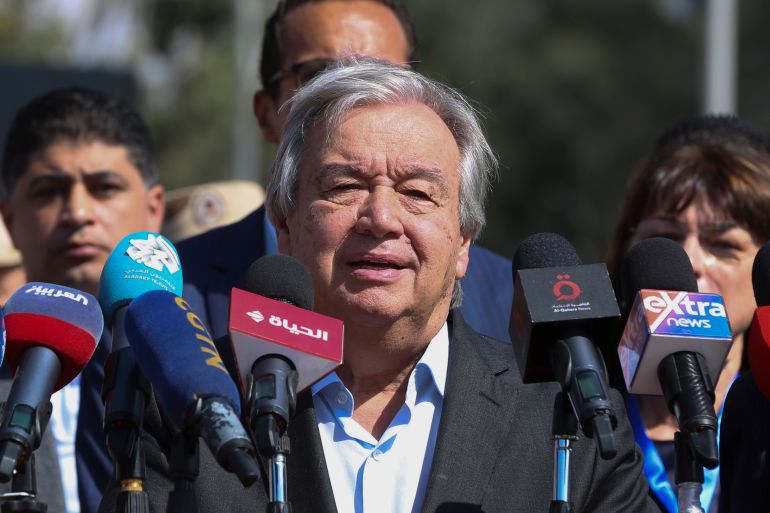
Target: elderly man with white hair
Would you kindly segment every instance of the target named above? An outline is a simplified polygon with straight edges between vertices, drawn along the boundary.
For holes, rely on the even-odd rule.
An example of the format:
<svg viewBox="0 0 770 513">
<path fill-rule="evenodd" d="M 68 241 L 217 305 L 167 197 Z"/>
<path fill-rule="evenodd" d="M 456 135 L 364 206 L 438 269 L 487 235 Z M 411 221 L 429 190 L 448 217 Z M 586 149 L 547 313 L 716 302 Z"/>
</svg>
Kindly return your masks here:
<svg viewBox="0 0 770 513">
<path fill-rule="evenodd" d="M 367 60 L 346 62 L 323 73 L 300 90 L 290 102 L 289 118 L 268 185 L 267 210 L 277 231 L 279 250 L 303 262 L 313 279 L 316 311 L 345 321 L 345 349 L 343 365 L 300 395 L 289 430 L 288 490 L 293 513 L 514 512 L 547 511 L 551 499 L 552 445 L 550 438 L 555 383 L 523 385 L 508 345 L 478 334 L 467 325 L 456 307 L 467 266 L 469 246 L 484 225 L 484 203 L 495 161 L 472 108 L 459 93 L 404 67 Z M 594 442 L 583 435 L 574 445 L 571 487 L 574 512 L 658 512 L 648 497 L 640 459 L 618 394 L 612 393 L 620 421 L 616 434 L 618 455 L 610 461 L 600 459 Z M 196 494 L 200 512 L 264 511 L 268 500 L 265 483 L 244 489 L 205 454 Z M 169 431 L 151 404 L 146 421 L 150 496 L 158 511 L 164 509 L 170 485 L 167 462 Z M 102 506 L 114 504 L 115 483 Z"/>
</svg>

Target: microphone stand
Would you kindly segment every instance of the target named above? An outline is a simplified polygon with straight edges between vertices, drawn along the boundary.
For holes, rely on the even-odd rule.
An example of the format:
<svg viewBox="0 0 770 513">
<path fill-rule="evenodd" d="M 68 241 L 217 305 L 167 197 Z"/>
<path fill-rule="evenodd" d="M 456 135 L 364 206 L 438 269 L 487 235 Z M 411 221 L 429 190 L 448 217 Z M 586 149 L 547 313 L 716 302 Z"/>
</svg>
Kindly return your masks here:
<svg viewBox="0 0 770 513">
<path fill-rule="evenodd" d="M 554 441 L 553 496 L 548 513 L 573 513 L 573 506 L 569 499 L 569 467 L 571 448 L 571 443 L 577 440 L 578 424 L 577 418 L 565 392 L 561 391 L 555 395 L 552 428 L 552 437 Z"/>
<path fill-rule="evenodd" d="M 117 512 L 122 513 L 149 513 L 149 500 L 143 486 L 146 475 L 145 456 L 140 434 L 146 402 L 151 392 L 151 385 L 138 368 L 134 354 L 128 343 L 124 330 L 125 307 L 116 309 L 113 326 L 113 349 L 108 358 L 105 368 L 105 379 L 101 396 L 105 402 L 105 412 L 104 429 L 107 447 L 115 463 L 116 478 L 121 484 L 121 490 L 117 499 Z"/>
<path fill-rule="evenodd" d="M 256 361 L 252 367 L 248 398 L 248 409 L 249 427 L 258 450 L 262 457 L 268 460 L 269 474 L 267 513 L 292 513 L 287 491 L 287 457 L 290 452 L 289 440 L 286 431 L 296 405 L 296 392 L 298 376 L 291 363 L 282 356 L 269 355 Z"/>
<path fill-rule="evenodd" d="M 675 480 L 678 487 L 678 508 L 681 513 L 704 513 L 700 501 L 700 493 L 704 479 L 703 467 L 711 469 L 718 465 L 717 433 L 718 421 L 713 407 L 714 395 L 713 381 L 710 376 L 704 357 L 698 353 L 678 352 L 667 356 L 660 363 L 657 370 L 662 389 L 670 410 L 676 416 L 680 429 L 675 435 Z"/>
<path fill-rule="evenodd" d="M 167 508 L 167 513 L 197 513 L 198 509 L 194 491 L 194 483 L 199 474 L 199 441 L 197 437 L 188 436 L 185 431 L 179 431 L 173 436 L 169 464 L 171 477 L 174 481 L 174 487 L 169 496 Z"/>
<path fill-rule="evenodd" d="M 675 481 L 678 486 L 678 512 L 683 513 L 704 513 L 700 500 L 700 495 L 704 478 L 703 466 L 697 462 L 697 457 L 691 449 L 692 440 L 691 439 L 692 433 L 680 432 L 675 433 Z"/>
<path fill-rule="evenodd" d="M 2 505 L 0 508 L 0 512 L 5 513 L 47 513 L 47 505 L 36 498 L 37 494 L 37 488 L 34 452 L 25 460 L 22 470 L 13 474 L 11 492 L 0 495 L 0 501 Z"/>
</svg>

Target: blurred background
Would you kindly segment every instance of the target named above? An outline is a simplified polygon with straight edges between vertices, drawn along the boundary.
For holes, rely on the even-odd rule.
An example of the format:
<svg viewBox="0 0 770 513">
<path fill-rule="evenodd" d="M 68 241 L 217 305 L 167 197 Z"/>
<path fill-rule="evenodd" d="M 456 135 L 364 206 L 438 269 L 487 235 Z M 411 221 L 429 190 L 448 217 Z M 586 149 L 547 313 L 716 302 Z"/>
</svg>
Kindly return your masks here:
<svg viewBox="0 0 770 513">
<path fill-rule="evenodd" d="M 736 113 L 770 131 L 770 69 L 768 65 L 770 2 L 717 0 L 404 0 L 416 22 L 422 57 L 420 70 L 461 90 L 479 104 L 489 138 L 501 161 L 500 177 L 492 192 L 482 244 L 510 258 L 523 237 L 539 231 L 558 231 L 573 242 L 586 263 L 603 258 L 628 174 L 665 129 L 681 118 L 707 110 Z M 0 135 L 18 105 L 53 86 L 80 84 L 104 89 L 133 101 L 148 122 L 156 143 L 163 184 L 171 189 L 224 179 L 254 179 L 263 183 L 274 149 L 263 143 L 251 112 L 251 96 L 259 86 L 256 72 L 264 19 L 273 10 L 276 0 L 0 0 Z M 716 61 L 709 60 L 708 40 L 716 41 Z M 716 92 L 706 84 L 723 82 Z M 710 71 L 715 82 L 705 80 Z"/>
</svg>

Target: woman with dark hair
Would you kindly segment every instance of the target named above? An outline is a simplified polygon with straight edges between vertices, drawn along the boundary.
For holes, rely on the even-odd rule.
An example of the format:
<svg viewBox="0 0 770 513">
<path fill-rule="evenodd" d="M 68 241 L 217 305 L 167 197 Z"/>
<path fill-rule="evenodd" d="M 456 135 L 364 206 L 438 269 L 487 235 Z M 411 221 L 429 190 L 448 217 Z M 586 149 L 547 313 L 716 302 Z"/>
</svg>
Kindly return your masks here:
<svg viewBox="0 0 770 513">
<path fill-rule="evenodd" d="M 667 237 L 680 243 L 690 258 L 700 291 L 720 294 L 724 299 L 732 330 L 733 344 L 715 386 L 715 408 L 721 422 L 721 409 L 729 387 L 743 366 L 744 338 L 756 307 L 751 280 L 753 259 L 762 243 L 770 238 L 770 142 L 764 134 L 733 116 L 701 116 L 684 121 L 665 134 L 631 177 L 622 204 L 619 222 L 607 259 L 608 267 L 615 286 L 619 290 L 620 267 L 625 253 L 636 243 L 650 237 Z M 662 397 L 630 396 L 628 408 L 636 439 L 645 455 L 645 472 L 653 495 L 661 506 L 671 512 L 677 511 L 674 478 L 674 456 L 673 441 L 678 425 Z M 706 472 L 701 500 L 704 510 L 713 513 L 718 509 L 718 469 Z"/>
</svg>

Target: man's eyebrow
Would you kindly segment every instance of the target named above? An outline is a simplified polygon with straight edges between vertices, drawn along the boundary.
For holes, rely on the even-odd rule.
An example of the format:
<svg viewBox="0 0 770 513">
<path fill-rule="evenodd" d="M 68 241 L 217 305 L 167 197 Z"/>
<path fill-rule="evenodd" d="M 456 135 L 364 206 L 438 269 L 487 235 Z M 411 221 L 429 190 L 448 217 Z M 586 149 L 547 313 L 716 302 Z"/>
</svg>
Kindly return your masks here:
<svg viewBox="0 0 770 513">
<path fill-rule="evenodd" d="M 412 164 L 410 165 L 402 166 L 398 168 L 397 174 L 406 178 L 424 178 L 433 181 L 444 180 L 444 173 L 441 168 L 425 164 Z M 349 163 L 342 164 L 338 163 L 329 163 L 321 166 L 321 174 L 326 177 L 333 176 L 353 176 L 364 177 L 368 175 L 367 170 L 357 164 Z"/>
<path fill-rule="evenodd" d="M 73 176 L 56 168 L 52 168 L 45 172 L 37 174 L 31 178 L 31 182 L 36 183 L 41 181 L 46 182 L 66 182 L 73 181 Z M 108 170 L 103 170 L 89 171 L 84 173 L 85 180 L 90 181 L 95 180 L 114 179 L 122 181 L 126 179 L 119 173 L 115 171 L 107 169 Z"/>
<path fill-rule="evenodd" d="M 365 176 L 364 169 L 355 164 L 349 164 L 331 163 L 322 165 L 320 171 L 323 178 L 342 176 Z"/>
</svg>

